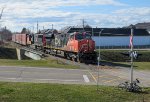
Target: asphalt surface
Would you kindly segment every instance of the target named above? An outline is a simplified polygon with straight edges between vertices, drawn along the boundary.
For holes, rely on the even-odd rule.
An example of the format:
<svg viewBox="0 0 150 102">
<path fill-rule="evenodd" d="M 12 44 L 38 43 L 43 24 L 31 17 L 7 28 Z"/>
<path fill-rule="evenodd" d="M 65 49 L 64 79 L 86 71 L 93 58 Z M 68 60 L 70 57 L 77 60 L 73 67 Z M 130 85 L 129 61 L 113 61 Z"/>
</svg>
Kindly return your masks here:
<svg viewBox="0 0 150 102">
<path fill-rule="evenodd" d="M 91 70 L 85 69 L 68 69 L 50 68 L 44 68 L 26 67 L 16 67 L 0 66 L 0 81 L 9 82 L 25 82 L 44 83 L 52 83 L 71 84 L 79 84 L 96 85 L 98 81 L 98 85 L 116 86 L 120 83 L 131 80 L 130 79 L 130 69 L 126 68 L 112 68 L 104 69 L 100 67 L 99 70 L 97 69 Z M 141 83 L 139 85 L 141 86 L 150 87 L 150 71 L 144 71 L 134 70 L 134 79 L 137 78 L 139 79 Z M 99 71 L 99 79 L 98 77 L 98 73 Z"/>
<path fill-rule="evenodd" d="M 71 84 L 95 84 L 95 83 L 90 74 L 88 71 L 89 70 L 85 70 L 71 69 L 70 70 L 66 69 L 49 68 L 42 68 L 26 67 L 11 67 L 1 66 L 0 69 L 0 81 L 4 81 L 17 82 L 29 82 L 46 83 L 54 83 Z"/>
<path fill-rule="evenodd" d="M 114 86 L 121 84 L 119 83 L 124 83 L 126 81 L 130 82 L 131 72 L 130 73 L 130 68 L 124 68 L 118 67 L 120 68 L 101 69 L 100 67 L 99 72 L 99 80 L 98 78 L 98 73 L 97 69 L 96 71 L 91 71 L 92 76 L 93 74 L 93 80 L 94 78 L 96 83 L 98 79 L 99 81 L 100 86 L 101 85 Z M 139 85 L 145 87 L 150 87 L 150 71 L 138 70 L 134 70 L 133 72 L 133 76 L 134 82 L 137 78 L 140 82 Z"/>
</svg>

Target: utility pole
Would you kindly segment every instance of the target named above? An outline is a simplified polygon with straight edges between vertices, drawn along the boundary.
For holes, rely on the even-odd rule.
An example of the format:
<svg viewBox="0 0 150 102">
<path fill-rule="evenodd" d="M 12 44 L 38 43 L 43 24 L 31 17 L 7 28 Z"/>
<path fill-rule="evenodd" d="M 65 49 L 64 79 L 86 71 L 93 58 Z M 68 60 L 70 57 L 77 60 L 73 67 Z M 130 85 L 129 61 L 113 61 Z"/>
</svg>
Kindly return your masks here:
<svg viewBox="0 0 150 102">
<path fill-rule="evenodd" d="M 52 34 L 54 34 L 53 27 L 53 23 L 52 26 Z"/>
<path fill-rule="evenodd" d="M 92 36 L 94 36 L 93 31 L 93 26 L 92 29 Z"/>
<path fill-rule="evenodd" d="M 52 31 L 53 29 L 53 23 L 52 25 Z"/>
<path fill-rule="evenodd" d="M 0 17 L 0 21 L 1 20 L 3 13 L 3 12 L 5 8 L 4 6 L 1 11 Z M 1 25 L 0 23 L 0 27 L 1 29 Z"/>
<path fill-rule="evenodd" d="M 0 20 L 2 18 L 3 10 L 4 12 L 4 8 L 3 6 L 0 16 Z"/>
<path fill-rule="evenodd" d="M 83 30 L 84 28 L 84 22 L 85 24 L 84 18 L 82 22 L 83 22 Z"/>
<path fill-rule="evenodd" d="M 82 23 L 83 29 L 84 31 L 85 25 L 85 21 L 86 20 L 82 19 Z"/>
<path fill-rule="evenodd" d="M 38 21 L 37 22 L 37 34 L 38 32 L 39 27 L 38 29 L 39 26 Z"/>
<path fill-rule="evenodd" d="M 33 34 L 34 32 L 34 24 L 33 26 Z"/>
</svg>

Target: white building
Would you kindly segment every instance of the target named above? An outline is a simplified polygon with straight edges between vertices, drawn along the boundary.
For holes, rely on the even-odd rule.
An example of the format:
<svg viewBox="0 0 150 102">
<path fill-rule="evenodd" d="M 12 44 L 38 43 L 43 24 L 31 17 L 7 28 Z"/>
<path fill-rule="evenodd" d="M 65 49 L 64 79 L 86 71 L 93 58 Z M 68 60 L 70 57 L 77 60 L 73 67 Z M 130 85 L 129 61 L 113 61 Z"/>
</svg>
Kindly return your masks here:
<svg viewBox="0 0 150 102">
<path fill-rule="evenodd" d="M 85 31 L 91 33 L 92 35 L 92 39 L 95 41 L 96 47 L 100 46 L 105 48 L 109 47 L 107 48 L 118 47 L 118 48 L 127 47 L 125 48 L 129 47 L 130 39 L 131 29 L 129 28 L 84 28 Z M 145 46 L 150 46 L 150 35 L 147 30 L 143 29 L 134 29 L 134 33 L 133 42 L 134 46 L 139 48 Z M 66 32 L 64 33 L 71 33 L 77 31 L 83 31 L 83 28 L 71 27 L 68 28 L 63 31 L 68 31 Z M 100 33 L 101 31 L 101 35 Z"/>
<path fill-rule="evenodd" d="M 130 37 L 128 36 L 110 36 L 112 37 L 108 36 L 103 36 L 97 37 L 99 36 L 95 36 L 91 38 L 95 39 L 94 40 L 96 44 L 96 46 L 129 46 L 129 45 L 130 39 L 129 41 Z M 136 46 L 139 46 L 150 45 L 150 36 L 134 36 L 133 40 L 133 44 Z"/>
<path fill-rule="evenodd" d="M 93 34 L 95 35 L 91 37 L 94 39 L 94 40 L 96 44 L 96 46 L 101 46 L 106 47 L 110 46 L 110 47 L 114 46 L 113 47 L 119 46 L 117 47 L 121 46 L 119 47 L 125 47 L 129 46 L 130 41 L 130 37 L 131 31 L 130 29 L 119 28 L 113 29 L 115 28 L 104 28 L 101 34 L 95 33 L 97 34 Z M 134 33 L 133 42 L 134 46 L 140 47 L 141 46 L 149 46 L 150 44 L 150 36 L 148 32 L 146 30 L 142 29 L 134 29 Z"/>
</svg>

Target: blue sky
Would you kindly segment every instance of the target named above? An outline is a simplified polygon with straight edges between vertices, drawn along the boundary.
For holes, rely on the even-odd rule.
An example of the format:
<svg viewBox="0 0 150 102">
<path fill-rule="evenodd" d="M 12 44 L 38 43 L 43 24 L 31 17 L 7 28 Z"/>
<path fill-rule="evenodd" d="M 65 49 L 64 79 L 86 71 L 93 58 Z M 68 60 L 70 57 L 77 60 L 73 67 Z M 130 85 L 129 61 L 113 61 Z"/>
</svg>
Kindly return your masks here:
<svg viewBox="0 0 150 102">
<path fill-rule="evenodd" d="M 5 7 L 2 19 L 0 20 L 1 27 L 7 26 L 7 28 L 13 31 L 20 31 L 24 27 L 36 30 L 36 24 L 38 20 L 39 22 L 40 29 L 45 28 L 51 28 L 52 23 L 56 29 L 61 29 L 62 27 L 69 26 L 81 25 L 81 19 L 85 19 L 86 23 L 94 27 L 108 27 L 106 28 L 115 27 L 121 27 L 126 26 L 131 24 L 135 24 L 141 22 L 150 22 L 150 0 L 41 0 L 10 0 L 0 0 L 0 8 L 1 10 L 4 6 Z"/>
</svg>

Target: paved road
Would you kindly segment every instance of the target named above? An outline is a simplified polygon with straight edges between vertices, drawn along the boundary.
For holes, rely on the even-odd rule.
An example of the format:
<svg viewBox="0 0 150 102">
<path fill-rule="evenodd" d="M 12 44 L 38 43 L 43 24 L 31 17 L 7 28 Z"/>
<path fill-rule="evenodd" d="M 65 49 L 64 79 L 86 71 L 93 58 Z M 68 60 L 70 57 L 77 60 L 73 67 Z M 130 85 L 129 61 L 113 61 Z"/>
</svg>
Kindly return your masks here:
<svg viewBox="0 0 150 102">
<path fill-rule="evenodd" d="M 89 70 L 83 70 L 73 69 L 67 70 L 69 69 L 64 69 L 48 68 L 41 68 L 25 67 L 11 67 L 1 66 L 0 69 L 0 81 L 4 81 L 19 82 L 32 82 L 49 83 L 59 83 L 76 84 L 95 84 L 94 79 L 93 81 L 92 77 L 88 71 Z"/>
<path fill-rule="evenodd" d="M 45 83 L 53 83 L 72 84 L 82 84 L 95 85 L 97 84 L 98 76 L 98 71 L 96 70 L 90 70 L 72 69 L 65 69 L 47 68 L 42 68 L 24 67 L 12 67 L 0 66 L 0 81 L 19 82 L 26 82 Z M 111 69 L 99 69 L 99 85 L 104 85 L 115 86 L 125 81 L 129 80 L 130 76 L 129 77 L 130 71 L 130 69 L 118 68 L 115 68 Z M 141 84 L 139 85 L 143 86 L 150 87 L 150 71 L 134 71 L 134 78 L 139 78 L 139 79 L 141 82 Z"/>
</svg>

